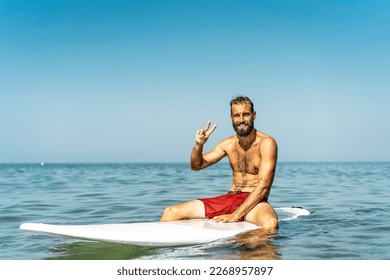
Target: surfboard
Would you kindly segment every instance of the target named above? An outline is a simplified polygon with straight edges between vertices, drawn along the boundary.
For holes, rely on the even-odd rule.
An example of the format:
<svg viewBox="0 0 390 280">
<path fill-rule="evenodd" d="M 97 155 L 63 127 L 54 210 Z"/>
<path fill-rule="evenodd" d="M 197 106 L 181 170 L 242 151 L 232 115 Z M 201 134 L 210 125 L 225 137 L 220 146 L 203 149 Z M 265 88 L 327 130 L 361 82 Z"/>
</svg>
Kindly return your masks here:
<svg viewBox="0 0 390 280">
<path fill-rule="evenodd" d="M 71 225 L 59 225 L 39 223 L 24 223 L 19 226 L 21 230 L 35 233 L 52 235 L 71 238 L 119 243 L 146 246 L 176 246 L 207 243 L 221 239 L 225 239 L 248 231 L 258 229 L 257 225 L 247 222 L 221 223 L 206 219 L 193 219 L 168 222 L 153 222 L 118 224 Z M 288 220 L 297 218 L 297 217 L 311 214 L 307 209 L 291 207 L 293 208 L 275 208 L 280 220 Z"/>
</svg>

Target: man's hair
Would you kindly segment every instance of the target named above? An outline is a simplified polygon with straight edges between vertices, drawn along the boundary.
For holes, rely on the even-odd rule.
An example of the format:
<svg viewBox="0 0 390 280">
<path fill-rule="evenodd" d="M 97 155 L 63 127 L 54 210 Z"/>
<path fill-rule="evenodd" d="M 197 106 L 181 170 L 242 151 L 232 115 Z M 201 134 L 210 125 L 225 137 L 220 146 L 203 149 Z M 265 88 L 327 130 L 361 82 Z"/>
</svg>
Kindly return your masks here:
<svg viewBox="0 0 390 280">
<path fill-rule="evenodd" d="M 232 105 L 235 104 L 243 103 L 247 103 L 251 105 L 251 112 L 254 113 L 254 106 L 253 102 L 248 98 L 250 97 L 240 95 L 233 97 L 233 98 L 230 102 L 230 106 L 232 109 Z"/>
</svg>

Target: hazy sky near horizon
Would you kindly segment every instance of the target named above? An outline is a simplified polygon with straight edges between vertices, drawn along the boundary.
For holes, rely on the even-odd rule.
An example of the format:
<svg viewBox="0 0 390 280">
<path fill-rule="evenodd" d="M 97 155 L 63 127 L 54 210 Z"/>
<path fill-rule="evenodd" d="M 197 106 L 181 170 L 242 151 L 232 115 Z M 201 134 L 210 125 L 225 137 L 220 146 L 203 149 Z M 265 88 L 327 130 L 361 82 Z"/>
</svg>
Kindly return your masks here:
<svg viewBox="0 0 390 280">
<path fill-rule="evenodd" d="M 210 120 L 218 125 L 205 148 L 206 152 L 223 139 L 233 134 L 230 118 L 229 99 L 238 94 L 248 95 L 254 102 L 257 113 L 256 128 L 273 136 L 279 144 L 279 161 L 390 161 L 390 7 L 390 2 L 377 0 L 335 1 L 275 1 L 233 0 L 205 1 L 100 0 L 90 1 L 6 0 L 0 2 L 0 162 L 93 162 L 188 161 L 194 141 L 195 132 Z"/>
</svg>

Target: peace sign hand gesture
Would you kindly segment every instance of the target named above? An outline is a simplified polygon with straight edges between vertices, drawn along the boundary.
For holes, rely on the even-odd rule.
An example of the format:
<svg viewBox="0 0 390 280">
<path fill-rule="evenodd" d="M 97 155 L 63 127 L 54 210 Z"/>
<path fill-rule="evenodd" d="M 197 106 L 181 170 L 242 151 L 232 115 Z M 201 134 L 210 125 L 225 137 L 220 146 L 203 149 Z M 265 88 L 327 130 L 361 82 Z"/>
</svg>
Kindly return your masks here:
<svg viewBox="0 0 390 280">
<path fill-rule="evenodd" d="M 208 121 L 205 128 L 203 129 L 197 130 L 196 137 L 196 144 L 199 145 L 204 145 L 213 131 L 216 129 L 216 124 L 214 124 L 212 128 L 209 130 L 211 123 L 211 121 Z"/>
</svg>

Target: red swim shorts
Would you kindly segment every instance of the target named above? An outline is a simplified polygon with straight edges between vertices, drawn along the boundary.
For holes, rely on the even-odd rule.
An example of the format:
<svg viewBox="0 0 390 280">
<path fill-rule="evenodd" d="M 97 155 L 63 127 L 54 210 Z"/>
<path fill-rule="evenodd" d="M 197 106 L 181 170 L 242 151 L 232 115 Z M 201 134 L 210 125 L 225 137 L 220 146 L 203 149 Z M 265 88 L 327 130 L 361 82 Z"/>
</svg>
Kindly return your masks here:
<svg viewBox="0 0 390 280">
<path fill-rule="evenodd" d="M 238 193 L 230 193 L 212 198 L 197 198 L 204 203 L 205 211 L 205 216 L 210 219 L 216 216 L 226 214 L 231 214 L 246 200 L 250 193 L 248 192 L 242 192 Z"/>
</svg>

